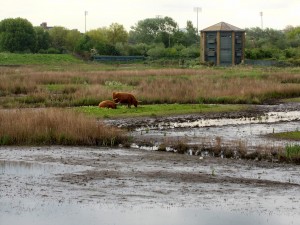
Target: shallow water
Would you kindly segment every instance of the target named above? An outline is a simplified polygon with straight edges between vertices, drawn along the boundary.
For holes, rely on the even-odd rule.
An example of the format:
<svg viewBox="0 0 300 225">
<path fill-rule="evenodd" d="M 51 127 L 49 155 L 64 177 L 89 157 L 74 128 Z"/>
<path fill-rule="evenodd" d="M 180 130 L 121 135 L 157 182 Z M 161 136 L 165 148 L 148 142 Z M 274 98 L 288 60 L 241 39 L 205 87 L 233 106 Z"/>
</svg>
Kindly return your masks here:
<svg viewBox="0 0 300 225">
<path fill-rule="evenodd" d="M 259 147 L 282 147 L 288 144 L 300 144 L 300 141 L 280 140 L 267 137 L 268 134 L 300 130 L 300 111 L 291 111 L 289 112 L 270 112 L 259 118 L 240 118 L 230 119 L 226 118 L 216 119 L 203 119 L 195 121 L 161 123 L 156 127 L 145 127 L 139 128 L 132 132 L 132 135 L 138 140 L 153 140 L 153 147 L 139 146 L 143 149 L 154 150 L 158 149 L 159 144 L 169 139 L 180 139 L 189 144 L 204 145 L 210 145 L 214 146 L 218 137 L 222 145 L 235 145 L 242 144 L 250 150 Z"/>
<path fill-rule="evenodd" d="M 78 171 L 85 170 L 83 169 L 87 169 L 90 167 L 77 166 L 73 166 L 54 164 L 56 163 L 50 164 L 22 161 L 14 161 L 0 160 L 0 174 L 3 175 L 12 175 L 23 176 L 27 176 L 40 177 L 38 176 L 46 177 L 50 177 L 56 174 L 63 173 Z"/>
<path fill-rule="evenodd" d="M 205 160 L 195 164 L 174 164 L 171 153 L 162 161 L 150 158 L 139 164 L 140 159 L 150 155 L 146 152 L 129 149 L 89 148 L 66 147 L 24 148 L 12 148 L 0 148 L 0 225 L 46 225 L 50 224 L 63 225 L 86 224 L 84 225 L 105 224 L 125 225 L 146 224 L 156 225 L 199 224 L 226 225 L 251 224 L 272 225 L 299 224 L 300 220 L 299 207 L 299 167 L 294 166 L 284 167 L 257 167 L 252 165 L 248 166 L 241 164 L 225 164 L 221 165 L 216 162 L 205 163 Z M 224 182 L 203 183 L 199 182 L 175 182 L 171 180 L 152 177 L 134 177 L 142 172 L 151 174 L 157 171 L 166 173 L 185 174 L 210 174 L 213 167 L 218 177 L 243 177 L 249 179 L 259 179 L 269 181 L 281 181 L 284 185 L 274 186 L 250 186 L 239 183 L 232 184 Z M 77 183 L 75 178 L 71 183 L 63 182 L 59 178 L 66 174 L 81 175 L 88 171 L 102 171 L 111 171 L 119 176 L 104 176 L 83 184 Z M 99 165 L 85 166 L 99 159 L 104 161 Z M 293 184 L 288 189 L 283 188 L 286 182 Z M 129 176 L 121 177 L 122 173 L 127 174 L 128 171 Z M 65 159 L 69 159 L 68 164 L 64 164 Z M 131 171 L 137 171 L 133 176 Z"/>
<path fill-rule="evenodd" d="M 96 224 L 115 225 L 169 225 L 196 225 L 200 224 L 221 225 L 251 225 L 255 224 L 266 225 L 276 225 L 299 224 L 300 220 L 300 215 L 288 216 L 280 215 L 275 212 L 268 214 L 262 214 L 247 212 L 233 212 L 219 209 L 211 210 L 196 208 L 179 208 L 175 207 L 159 208 L 149 208 L 139 207 L 127 208 L 120 206 L 105 206 L 97 204 L 90 205 L 76 204 L 67 204 L 51 203 L 41 204 L 28 200 L 19 202 L 24 205 L 25 210 L 21 212 L 8 212 L 10 208 L 1 205 L 1 209 L 6 209 L 6 213 L 0 212 L 0 217 L 1 225 L 8 225 L 12 224 L 17 225 L 75 225 L 79 224 L 92 225 Z"/>
</svg>

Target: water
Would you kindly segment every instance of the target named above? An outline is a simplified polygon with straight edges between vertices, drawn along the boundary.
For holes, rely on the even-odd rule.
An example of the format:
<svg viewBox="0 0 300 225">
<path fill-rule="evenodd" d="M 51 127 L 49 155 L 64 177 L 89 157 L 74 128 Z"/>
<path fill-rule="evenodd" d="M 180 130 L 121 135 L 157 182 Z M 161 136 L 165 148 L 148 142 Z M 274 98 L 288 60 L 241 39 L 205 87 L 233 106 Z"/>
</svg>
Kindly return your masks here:
<svg viewBox="0 0 300 225">
<path fill-rule="evenodd" d="M 299 167 L 293 166 L 278 168 L 265 168 L 244 166 L 240 164 L 235 166 L 231 164 L 225 165 L 200 163 L 195 167 L 188 163 L 183 166 L 166 160 L 153 162 L 151 159 L 139 164 L 142 153 L 135 150 L 125 149 L 107 149 L 75 148 L 71 147 L 56 149 L 56 147 L 42 149 L 27 148 L 21 149 L 1 149 L 0 172 L 0 225 L 79 225 L 83 224 L 88 225 L 102 224 L 109 225 L 136 225 L 141 224 L 150 225 L 175 225 L 184 224 L 189 225 L 200 224 L 217 225 L 221 224 L 228 225 L 251 224 L 273 225 L 300 224 L 299 203 Z M 250 186 L 239 183 L 234 184 L 228 183 L 174 182 L 170 180 L 134 177 L 142 172 L 160 171 L 182 173 L 195 173 L 194 169 L 202 173 L 211 173 L 211 165 L 215 168 L 218 177 L 238 177 L 255 178 L 294 183 L 288 188 L 282 188 L 274 186 Z M 72 183 L 62 182 L 59 178 L 64 174 L 79 175 L 87 170 L 92 171 L 110 170 L 117 173 L 129 175 L 122 177 L 99 177 L 83 185 L 79 183 Z M 65 157 L 72 158 L 73 165 L 63 165 L 58 159 L 55 163 L 34 161 L 45 155 L 50 159 Z M 104 161 L 99 167 L 83 166 L 78 162 L 91 162 L 100 157 L 102 161 L 106 156 L 108 161 Z M 182 202 L 188 202 L 193 204 L 185 206 Z"/>
<path fill-rule="evenodd" d="M 176 122 L 160 123 L 155 127 L 145 127 L 139 128 L 132 132 L 132 135 L 138 140 L 153 140 L 153 147 L 149 147 L 141 146 L 142 149 L 157 150 L 160 143 L 170 139 L 174 140 L 179 139 L 184 139 L 187 144 L 210 145 L 214 146 L 217 138 L 220 138 L 222 145 L 230 145 L 242 143 L 251 150 L 259 146 L 278 147 L 282 147 L 288 144 L 300 144 L 300 141 L 281 140 L 273 139 L 267 136 L 269 134 L 281 132 L 286 132 L 300 130 L 300 111 L 291 111 L 289 112 L 273 112 L 267 113 L 263 116 L 258 118 L 236 118 L 232 119 L 228 118 L 212 119 L 202 119 L 194 121 Z"/>
<path fill-rule="evenodd" d="M 266 225 L 275 225 L 300 224 L 300 215 L 288 216 L 279 215 L 275 212 L 268 214 L 263 214 L 248 212 L 235 212 L 217 209 L 211 210 L 196 208 L 181 208 L 175 207 L 161 208 L 157 207 L 153 208 L 135 207 L 131 208 L 127 208 L 120 206 L 106 206 L 95 204 L 86 205 L 80 204 L 65 204 L 53 203 L 41 204 L 29 201 L 20 203 L 24 205 L 24 210 L 17 212 L 12 212 L 1 203 L 0 220 L 1 225 L 51 225 L 79 225 L 83 224 L 88 225 L 100 224 L 111 225 L 169 225 L 197 225 L 201 224 L 210 225 L 217 225 L 221 224 L 226 225 L 251 225 L 255 224 Z"/>
<path fill-rule="evenodd" d="M 85 170 L 85 169 L 89 169 L 91 167 L 76 166 L 62 165 L 54 163 L 53 164 L 45 163 L 30 162 L 24 161 L 16 161 L 0 160 L 0 174 L 3 175 L 14 175 L 26 177 L 30 176 L 33 177 L 50 177 L 56 174 L 63 173 Z"/>
</svg>

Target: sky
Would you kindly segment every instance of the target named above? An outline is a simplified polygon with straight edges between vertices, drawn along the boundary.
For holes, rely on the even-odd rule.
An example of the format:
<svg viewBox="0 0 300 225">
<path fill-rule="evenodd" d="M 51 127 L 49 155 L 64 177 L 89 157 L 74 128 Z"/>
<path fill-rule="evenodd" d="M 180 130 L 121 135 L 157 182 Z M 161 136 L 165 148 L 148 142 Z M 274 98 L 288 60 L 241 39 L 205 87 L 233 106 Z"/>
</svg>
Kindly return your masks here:
<svg viewBox="0 0 300 225">
<path fill-rule="evenodd" d="M 285 28 L 287 25 L 296 26 L 300 26 L 300 0 L 0 0 L 0 21 L 7 18 L 15 18 L 19 17 L 27 19 L 34 26 L 39 26 L 42 22 L 46 22 L 50 26 L 62 26 L 68 29 L 77 29 L 82 32 L 104 27 L 108 27 L 113 23 L 121 24 L 128 31 L 140 21 L 148 18 L 163 17 L 168 16 L 178 23 L 179 28 L 185 28 L 188 20 L 192 22 L 195 27 L 201 30 L 220 22 L 226 22 L 242 29 L 254 27 L 271 28 L 280 30 Z M 194 8 L 201 8 L 197 12 Z M 259 16 L 262 11 L 263 17 Z M 85 11 L 87 11 L 87 15 L 85 17 Z"/>
</svg>

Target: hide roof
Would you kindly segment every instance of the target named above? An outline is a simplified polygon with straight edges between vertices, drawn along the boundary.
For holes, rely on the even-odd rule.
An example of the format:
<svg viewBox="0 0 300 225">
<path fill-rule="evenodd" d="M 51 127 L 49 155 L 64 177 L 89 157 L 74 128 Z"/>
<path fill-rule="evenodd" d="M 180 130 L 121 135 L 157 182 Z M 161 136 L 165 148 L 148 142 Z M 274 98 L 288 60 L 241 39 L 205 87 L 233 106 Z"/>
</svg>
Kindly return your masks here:
<svg viewBox="0 0 300 225">
<path fill-rule="evenodd" d="M 207 32 L 205 31 L 238 31 L 242 32 L 246 30 L 241 29 L 230 24 L 223 22 L 221 22 L 206 28 L 201 31 Z"/>
</svg>

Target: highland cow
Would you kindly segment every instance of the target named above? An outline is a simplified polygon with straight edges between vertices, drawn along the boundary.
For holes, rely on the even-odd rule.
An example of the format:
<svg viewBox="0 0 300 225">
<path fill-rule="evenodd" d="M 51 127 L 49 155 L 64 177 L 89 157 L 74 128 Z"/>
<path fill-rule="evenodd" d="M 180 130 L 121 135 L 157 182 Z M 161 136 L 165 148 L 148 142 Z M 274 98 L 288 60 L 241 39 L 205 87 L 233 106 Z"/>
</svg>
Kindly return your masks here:
<svg viewBox="0 0 300 225">
<path fill-rule="evenodd" d="M 134 96 L 135 95 L 129 94 L 131 93 L 119 92 L 113 92 L 113 99 L 115 103 L 127 104 L 129 109 L 133 104 L 136 108 L 138 104 L 138 102 Z"/>
<path fill-rule="evenodd" d="M 117 108 L 117 104 L 114 102 L 109 100 L 105 100 L 99 103 L 99 105 L 100 108 L 108 108 L 115 109 Z"/>
</svg>

